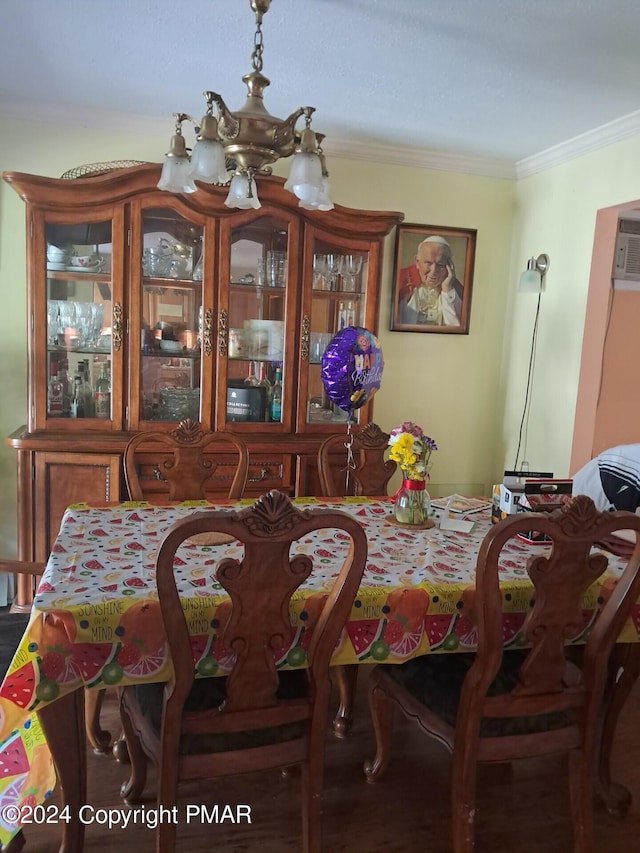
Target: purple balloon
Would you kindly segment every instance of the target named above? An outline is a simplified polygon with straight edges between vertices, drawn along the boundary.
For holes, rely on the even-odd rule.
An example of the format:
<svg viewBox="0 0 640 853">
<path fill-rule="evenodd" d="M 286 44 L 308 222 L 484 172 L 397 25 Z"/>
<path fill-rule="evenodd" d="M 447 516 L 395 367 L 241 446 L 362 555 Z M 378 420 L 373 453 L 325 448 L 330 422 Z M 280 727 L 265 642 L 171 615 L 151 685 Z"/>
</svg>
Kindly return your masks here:
<svg viewBox="0 0 640 853">
<path fill-rule="evenodd" d="M 364 405 L 379 390 L 384 364 L 383 357 L 377 338 L 368 329 L 350 326 L 339 331 L 331 340 L 322 357 L 321 377 L 327 396 L 341 408 L 350 413 Z"/>
</svg>

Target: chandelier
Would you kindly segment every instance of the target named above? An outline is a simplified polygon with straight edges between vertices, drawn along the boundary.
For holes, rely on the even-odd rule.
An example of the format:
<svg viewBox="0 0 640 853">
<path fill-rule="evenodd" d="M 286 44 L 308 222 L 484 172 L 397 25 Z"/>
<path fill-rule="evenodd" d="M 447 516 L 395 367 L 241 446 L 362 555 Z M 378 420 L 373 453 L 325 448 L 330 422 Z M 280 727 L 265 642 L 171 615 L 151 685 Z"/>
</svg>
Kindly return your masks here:
<svg viewBox="0 0 640 853">
<path fill-rule="evenodd" d="M 262 20 L 272 0 L 249 0 L 255 14 L 256 28 L 252 58 L 253 71 L 242 77 L 249 93 L 244 106 L 235 112 L 230 111 L 220 95 L 211 91 L 205 91 L 206 113 L 199 124 L 187 113 L 175 113 L 176 127 L 165 158 L 158 188 L 175 193 L 188 193 L 196 191 L 195 180 L 213 184 L 230 184 L 225 204 L 229 207 L 247 209 L 260 207 L 254 176 L 271 174 L 271 165 L 281 158 L 293 156 L 290 174 L 284 186 L 298 197 L 300 207 L 321 210 L 332 210 L 328 175 L 321 145 L 324 136 L 311 130 L 311 117 L 316 108 L 307 106 L 298 108 L 285 120 L 272 116 L 264 106 L 263 93 L 271 81 L 262 74 L 263 62 Z M 196 141 L 190 156 L 182 132 L 183 121 L 190 121 L 195 125 Z M 304 130 L 296 130 L 296 124 L 304 116 Z M 218 114 L 214 116 L 214 103 Z"/>
</svg>

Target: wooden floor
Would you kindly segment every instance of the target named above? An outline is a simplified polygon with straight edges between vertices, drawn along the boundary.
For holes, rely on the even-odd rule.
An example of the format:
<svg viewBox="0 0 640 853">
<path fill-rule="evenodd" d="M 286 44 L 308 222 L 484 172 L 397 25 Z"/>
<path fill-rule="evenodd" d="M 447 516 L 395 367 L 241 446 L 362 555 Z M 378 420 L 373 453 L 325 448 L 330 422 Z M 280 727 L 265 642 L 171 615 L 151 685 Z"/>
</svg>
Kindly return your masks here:
<svg viewBox="0 0 640 853">
<path fill-rule="evenodd" d="M 449 765 L 447 752 L 418 733 L 409 723 L 397 718 L 394 733 L 394 759 L 385 777 L 375 785 L 365 783 L 361 768 L 364 759 L 371 756 L 373 741 L 366 702 L 367 667 L 362 668 L 358 695 L 357 720 L 352 737 L 340 742 L 328 733 L 323 826 L 324 853 L 451 853 L 448 832 L 448 793 Z M 214 783 L 189 783 L 181 787 L 177 850 L 193 853 L 254 851 L 258 853 L 297 853 L 300 849 L 298 776 L 284 778 L 278 773 L 268 772 Z M 519 763 L 510 768 L 483 767 L 479 775 L 477 850 L 481 853 L 568 853 L 572 850 L 564 762 L 553 758 Z M 635 800 L 625 821 L 616 821 L 599 812 L 596 821 L 596 853 L 633 853 L 640 849 L 640 685 L 637 685 L 622 715 L 614 756 L 614 778 L 629 787 Z M 141 825 L 115 830 L 91 824 L 87 829 L 85 850 L 93 852 L 118 850 L 151 853 L 154 849 L 154 831 Z M 89 755 L 89 802 L 97 808 L 120 808 L 118 789 L 128 770 L 110 757 Z M 246 805 L 251 809 L 251 825 L 227 822 L 210 826 L 197 819 L 186 825 L 186 805 L 215 804 Z M 56 827 L 29 829 L 26 851 L 56 853 L 60 838 Z M 117 714 L 114 699 L 106 699 L 103 719 L 113 731 L 117 731 Z M 147 808 L 154 808 L 155 772 L 149 774 Z"/>
</svg>

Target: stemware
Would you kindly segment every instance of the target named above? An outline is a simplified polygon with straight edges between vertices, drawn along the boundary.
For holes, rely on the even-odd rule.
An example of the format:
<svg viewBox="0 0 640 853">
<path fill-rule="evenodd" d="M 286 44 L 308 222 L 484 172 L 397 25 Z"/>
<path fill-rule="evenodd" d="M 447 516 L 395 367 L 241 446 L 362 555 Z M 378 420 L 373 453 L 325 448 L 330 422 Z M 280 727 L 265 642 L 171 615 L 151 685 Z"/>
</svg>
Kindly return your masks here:
<svg viewBox="0 0 640 853">
<path fill-rule="evenodd" d="M 363 257 L 360 255 L 345 255 L 343 258 L 343 266 L 342 270 L 343 282 L 343 290 L 353 292 L 359 289 L 357 286 L 357 279 L 361 271 L 363 263 Z"/>
<path fill-rule="evenodd" d="M 325 254 L 314 254 L 313 259 L 313 288 L 317 290 L 325 290 L 328 283 L 329 271 Z"/>
<path fill-rule="evenodd" d="M 342 272 L 344 259 L 342 255 L 332 253 L 326 254 L 326 263 L 329 276 L 329 290 L 337 290 L 336 285 L 338 277 Z"/>
</svg>

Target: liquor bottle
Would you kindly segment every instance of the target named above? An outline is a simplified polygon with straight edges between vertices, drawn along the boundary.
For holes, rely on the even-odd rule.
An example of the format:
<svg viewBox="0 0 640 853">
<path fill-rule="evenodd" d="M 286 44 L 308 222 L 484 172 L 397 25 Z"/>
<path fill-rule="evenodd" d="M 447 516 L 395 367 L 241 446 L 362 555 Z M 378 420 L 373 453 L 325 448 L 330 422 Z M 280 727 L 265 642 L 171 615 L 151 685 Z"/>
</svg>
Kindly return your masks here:
<svg viewBox="0 0 640 853">
<path fill-rule="evenodd" d="M 73 389 L 69 389 L 68 364 L 68 360 L 65 354 L 62 354 L 58 361 L 57 368 L 57 376 L 62 388 L 62 413 L 63 417 L 69 417 L 71 414 L 71 399 Z"/>
<path fill-rule="evenodd" d="M 275 377 L 275 382 L 273 386 L 270 409 L 271 421 L 276 422 L 280 422 L 282 417 L 282 373 L 281 368 L 276 368 Z"/>
<path fill-rule="evenodd" d="M 47 406 L 48 416 L 53 417 L 62 417 L 63 413 L 63 388 L 62 384 L 58 378 L 58 368 L 56 363 L 52 361 L 50 365 L 50 377 L 48 386 L 47 401 Z"/>
<path fill-rule="evenodd" d="M 107 371 L 107 365 L 103 363 L 100 367 L 100 371 L 98 379 L 96 382 L 94 397 L 94 413 L 96 418 L 107 419 L 110 417 L 110 383 Z"/>
<path fill-rule="evenodd" d="M 90 374 L 89 359 L 84 359 L 80 365 L 80 370 L 82 382 L 82 392 L 84 400 L 84 410 L 86 419 L 94 416 L 94 398 Z"/>
<path fill-rule="evenodd" d="M 265 421 L 270 421 L 271 405 L 274 385 L 270 381 L 267 376 L 265 364 L 264 362 L 259 362 L 258 380 L 258 384 L 265 388 Z"/>
<path fill-rule="evenodd" d="M 83 381 L 80 372 L 77 372 L 74 377 L 74 389 L 71 401 L 70 415 L 74 418 L 82 418 L 86 417 L 85 408 L 85 398 L 83 390 Z"/>
</svg>

